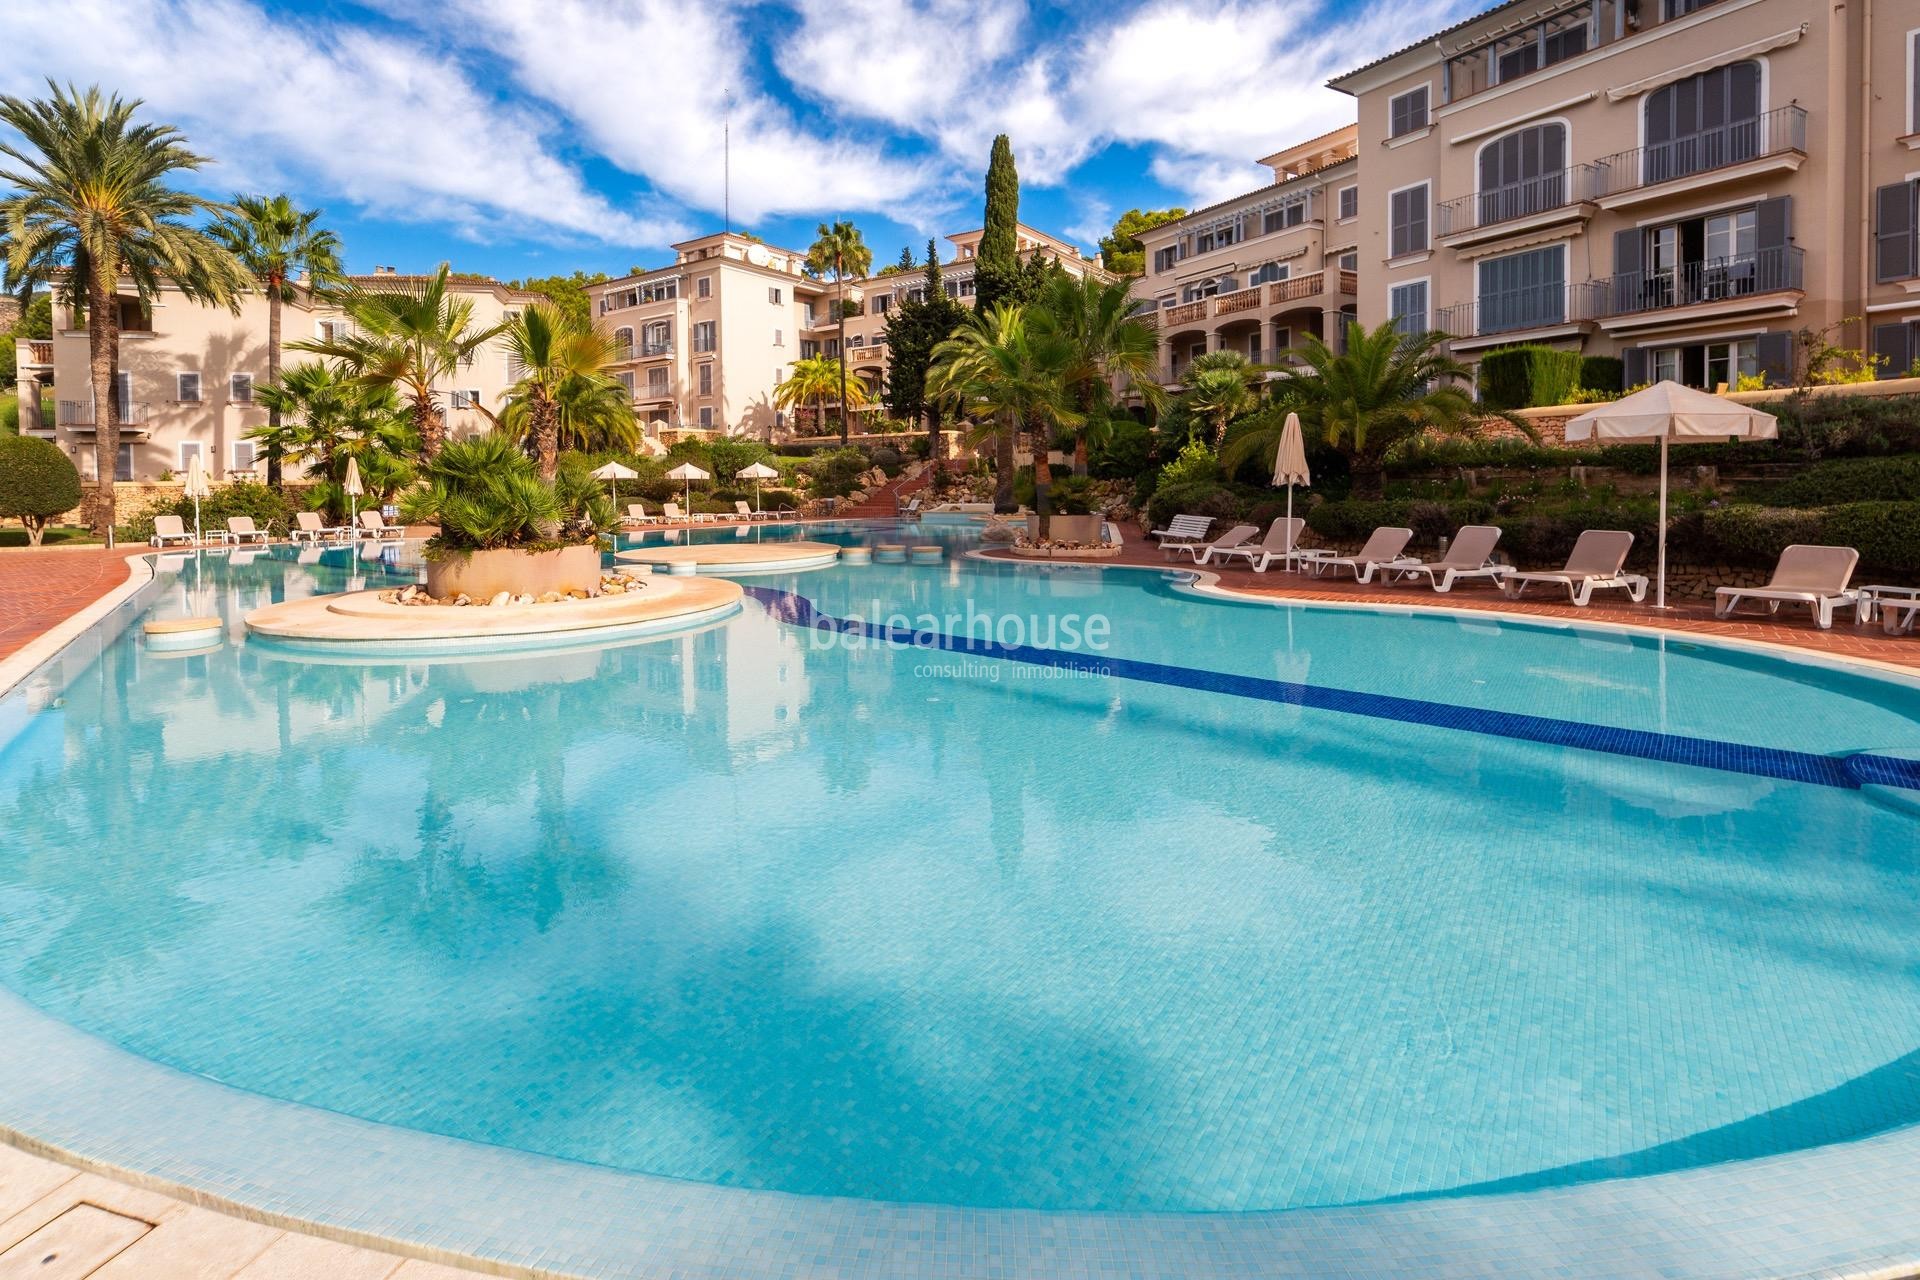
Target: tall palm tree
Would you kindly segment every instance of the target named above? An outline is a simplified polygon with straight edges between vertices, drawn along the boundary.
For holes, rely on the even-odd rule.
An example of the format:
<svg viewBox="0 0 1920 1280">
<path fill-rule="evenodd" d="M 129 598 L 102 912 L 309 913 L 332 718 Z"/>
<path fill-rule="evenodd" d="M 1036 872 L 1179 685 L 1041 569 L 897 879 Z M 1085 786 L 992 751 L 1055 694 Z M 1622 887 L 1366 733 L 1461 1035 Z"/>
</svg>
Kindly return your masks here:
<svg viewBox="0 0 1920 1280">
<path fill-rule="evenodd" d="M 844 413 L 847 407 L 864 407 L 870 403 L 870 390 L 862 377 L 847 374 L 844 360 L 821 356 L 794 361 L 788 377 L 776 386 L 773 399 L 778 407 L 789 410 L 812 405 L 816 431 L 823 416 L 823 405 L 837 396 L 842 408 L 842 441 L 846 440 Z"/>
<path fill-rule="evenodd" d="M 1023 428 L 1028 432 L 1034 456 L 1035 502 L 1040 539 L 1050 537 L 1051 441 L 1055 430 L 1081 427 L 1085 417 L 1073 408 L 1065 376 L 1072 361 L 1072 348 L 1046 327 L 1031 322 L 1028 309 L 999 303 L 986 312 L 973 314 L 954 336 L 936 346 L 928 380 L 935 395 L 965 404 L 990 421 L 974 432 L 976 440 L 1009 438 Z M 1011 468 L 996 483 L 1011 496 Z"/>
<path fill-rule="evenodd" d="M 625 386 L 616 379 L 570 375 L 555 383 L 552 395 L 558 448 L 589 452 L 616 451 L 629 452 L 637 447 L 643 434 Z M 531 443 L 534 431 L 530 402 L 522 399 L 508 402 L 500 422 L 510 434 Z"/>
<path fill-rule="evenodd" d="M 806 268 L 816 276 L 830 273 L 834 282 L 839 354 L 843 363 L 846 353 L 845 330 L 846 305 L 844 298 L 845 280 L 865 276 L 871 269 L 872 255 L 857 227 L 850 221 L 836 220 L 831 224 L 819 224 L 816 240 L 807 253 Z M 846 373 L 842 362 L 842 394 L 839 412 L 841 443 L 846 446 L 849 434 L 848 403 L 845 396 Z"/>
<path fill-rule="evenodd" d="M 1127 281 L 1104 282 L 1089 275 L 1078 279 L 1060 271 L 1048 283 L 1030 321 L 1043 332 L 1064 343 L 1069 353 L 1064 379 L 1072 405 L 1085 421 L 1074 434 L 1073 475 L 1087 476 L 1091 437 L 1104 430 L 1115 412 L 1115 380 L 1127 382 L 1151 408 L 1160 409 L 1167 397 L 1153 376 L 1158 363 L 1158 334 L 1134 316 L 1136 304 Z"/>
<path fill-rule="evenodd" d="M 1452 433 L 1470 431 L 1486 413 L 1469 395 L 1470 371 L 1446 354 L 1442 333 L 1401 334 L 1390 320 L 1370 331 L 1357 323 L 1350 324 L 1345 354 L 1338 354 L 1322 339 L 1309 335 L 1297 350 L 1303 369 L 1276 389 L 1274 421 L 1235 437 L 1222 451 L 1222 462 L 1230 471 L 1250 458 L 1277 449 L 1284 410 L 1299 412 L 1303 425 L 1348 457 L 1356 495 L 1377 495 L 1381 492 L 1385 453 L 1396 443 L 1429 430 Z M 1496 414 L 1531 436 L 1534 429 L 1520 418 Z"/>
<path fill-rule="evenodd" d="M 522 310 L 505 328 L 502 341 L 522 374 L 507 394 L 509 416 L 523 421 L 542 480 L 551 482 L 557 472 L 561 430 L 561 390 L 567 387 L 577 409 L 607 406 L 615 390 L 623 390 L 611 372 L 615 354 L 612 340 L 585 321 L 569 315 L 550 303 L 533 303 Z"/>
<path fill-rule="evenodd" d="M 199 168 L 207 159 L 187 149 L 183 135 L 170 125 L 137 122 L 133 115 L 142 103 L 49 82 L 50 98 L 32 100 L 0 95 L 0 121 L 20 136 L 0 143 L 0 154 L 17 164 L 0 171 L 0 184 L 17 192 L 0 203 L 0 221 L 7 227 L 9 279 L 56 270 L 64 273 L 63 291 L 69 306 L 85 306 L 89 339 L 89 379 L 95 411 L 95 482 L 88 524 L 105 537 L 114 521 L 114 479 L 121 424 L 114 380 L 119 361 L 118 292 L 122 278 L 129 280 L 143 308 L 168 284 L 193 301 L 236 309 L 248 276 L 229 250 L 184 219 L 222 211 L 220 205 L 169 187 L 169 178 Z"/>
<path fill-rule="evenodd" d="M 479 328 L 473 320 L 473 302 L 449 289 L 449 267 L 445 263 L 426 281 L 390 280 L 350 286 L 332 295 L 355 331 L 332 339 L 295 341 L 288 347 L 341 361 L 354 376 L 371 386 L 393 386 L 410 404 L 423 455 L 431 461 L 444 443 L 445 422 L 437 401 L 436 383 L 452 378 L 477 350 L 501 335 L 510 321 Z"/>
<path fill-rule="evenodd" d="M 1185 388 L 1181 395 L 1188 408 L 1208 425 L 1208 443 L 1215 443 L 1223 437 L 1230 420 L 1255 409 L 1259 402 L 1258 389 L 1268 368 L 1253 363 L 1237 352 L 1216 349 L 1195 358 L 1181 378 Z"/>
<path fill-rule="evenodd" d="M 286 194 L 268 196 L 240 194 L 233 199 L 231 210 L 215 221 L 212 230 L 247 270 L 268 302 L 267 384 L 278 385 L 282 366 L 282 305 L 295 299 L 297 282 L 304 274 L 314 289 L 335 286 L 342 278 L 339 241 L 333 232 L 317 225 L 322 211 L 297 209 Z M 282 458 L 268 437 L 266 482 L 277 489 L 282 483 Z M 278 410 L 269 405 L 269 426 L 278 426 Z"/>
</svg>

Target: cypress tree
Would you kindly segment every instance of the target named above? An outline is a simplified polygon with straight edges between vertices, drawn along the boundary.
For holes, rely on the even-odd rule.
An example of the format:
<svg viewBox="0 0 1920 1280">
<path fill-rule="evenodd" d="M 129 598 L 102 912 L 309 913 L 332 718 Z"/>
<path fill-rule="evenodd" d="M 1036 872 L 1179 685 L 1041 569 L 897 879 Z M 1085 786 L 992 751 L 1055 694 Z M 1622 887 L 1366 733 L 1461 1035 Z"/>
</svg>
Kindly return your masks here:
<svg viewBox="0 0 1920 1280">
<path fill-rule="evenodd" d="M 929 459 L 937 461 L 941 415 L 940 407 L 925 400 L 925 381 L 933 349 L 966 320 L 967 308 L 947 297 L 934 240 L 928 241 L 923 297 L 919 302 L 904 297 L 888 316 L 887 338 L 890 355 L 885 397 L 889 415 L 911 421 L 925 414 L 929 426 Z"/>
<path fill-rule="evenodd" d="M 1008 135 L 1000 134 L 994 140 L 985 182 L 985 204 L 982 236 L 976 254 L 976 299 L 978 307 L 986 309 L 1007 298 L 1015 289 L 1014 279 L 1019 269 L 1017 231 L 1019 196 L 1018 177 Z"/>
</svg>

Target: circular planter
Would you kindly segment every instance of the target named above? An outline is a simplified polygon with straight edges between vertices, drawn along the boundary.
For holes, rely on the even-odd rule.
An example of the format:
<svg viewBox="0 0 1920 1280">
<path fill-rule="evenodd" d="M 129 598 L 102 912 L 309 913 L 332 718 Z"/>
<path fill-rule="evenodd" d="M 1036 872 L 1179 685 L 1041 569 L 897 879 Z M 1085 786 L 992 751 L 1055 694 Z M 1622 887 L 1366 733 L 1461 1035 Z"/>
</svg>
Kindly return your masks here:
<svg viewBox="0 0 1920 1280">
<path fill-rule="evenodd" d="M 883 543 L 874 545 L 872 557 L 875 563 L 904 563 L 907 556 L 906 547 L 902 544 L 893 544 Z"/>
<path fill-rule="evenodd" d="M 548 592 L 566 593 L 575 590 L 598 593 L 601 561 L 598 546 L 583 545 L 536 552 L 507 549 L 474 552 L 427 561 L 427 590 L 437 598 L 465 594 L 474 599 L 488 599 L 503 591 L 516 595 L 539 596 Z"/>
<path fill-rule="evenodd" d="M 1104 516 L 1097 514 L 1073 515 L 1055 514 L 1050 517 L 1050 538 L 1055 541 L 1095 544 L 1100 541 Z M 1030 512 L 1026 517 L 1027 538 L 1031 542 L 1039 542 L 1039 516 Z"/>
<path fill-rule="evenodd" d="M 944 559 L 944 549 L 937 545 L 912 546 L 910 553 L 911 563 L 925 565 L 942 563 Z"/>
</svg>

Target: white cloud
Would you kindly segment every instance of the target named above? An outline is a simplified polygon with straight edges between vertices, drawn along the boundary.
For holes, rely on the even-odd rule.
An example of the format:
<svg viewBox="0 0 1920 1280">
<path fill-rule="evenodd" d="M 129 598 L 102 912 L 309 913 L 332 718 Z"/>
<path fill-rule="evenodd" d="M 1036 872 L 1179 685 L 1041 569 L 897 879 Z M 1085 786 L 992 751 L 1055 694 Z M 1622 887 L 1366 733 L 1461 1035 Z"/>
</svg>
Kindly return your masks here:
<svg viewBox="0 0 1920 1280">
<path fill-rule="evenodd" d="M 5 20 L 9 52 L 0 62 L 0 88 L 15 94 L 41 94 L 45 75 L 145 99 L 152 114 L 180 126 L 198 150 L 227 161 L 207 171 L 209 180 L 235 186 L 297 184 L 308 199 L 344 198 L 383 216 L 448 222 L 470 237 L 554 232 L 611 242 L 664 243 L 680 232 L 677 223 L 617 210 L 547 147 L 533 118 L 482 93 L 457 67 L 413 39 L 315 22 L 279 23 L 242 0 L 71 0 L 63 5 L 13 5 Z"/>
</svg>

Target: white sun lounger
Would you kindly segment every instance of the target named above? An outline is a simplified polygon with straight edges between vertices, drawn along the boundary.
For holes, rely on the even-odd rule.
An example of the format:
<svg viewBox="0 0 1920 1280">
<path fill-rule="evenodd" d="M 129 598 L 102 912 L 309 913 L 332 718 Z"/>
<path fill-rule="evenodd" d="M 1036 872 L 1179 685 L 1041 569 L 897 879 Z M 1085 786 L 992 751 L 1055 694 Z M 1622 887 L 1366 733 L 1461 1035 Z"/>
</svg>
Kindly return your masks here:
<svg viewBox="0 0 1920 1280">
<path fill-rule="evenodd" d="M 195 541 L 193 535 L 185 530 L 182 518 L 176 515 L 157 515 L 154 520 L 154 531 L 149 540 L 150 545 L 159 548 L 163 548 L 174 542 L 190 545 Z"/>
<path fill-rule="evenodd" d="M 380 511 L 376 509 L 359 511 L 359 521 L 362 533 L 369 535 L 380 541 L 404 539 L 405 531 L 400 527 L 386 525 Z"/>
<path fill-rule="evenodd" d="M 1243 543 L 1236 546 L 1210 547 L 1199 558 L 1197 563 L 1206 564 L 1216 553 L 1222 561 L 1244 558 L 1253 571 L 1265 573 L 1273 560 L 1287 558 L 1293 551 L 1305 523 L 1304 519 L 1281 517 L 1272 522 L 1265 537 L 1258 543 Z"/>
<path fill-rule="evenodd" d="M 1412 529 L 1382 526 L 1375 529 L 1358 553 L 1352 556 L 1317 556 L 1304 560 L 1318 577 L 1331 572 L 1336 574 L 1340 568 L 1350 569 L 1358 582 L 1369 582 L 1381 566 L 1402 563 L 1412 565 L 1418 562 L 1401 554 L 1413 535 Z"/>
<path fill-rule="evenodd" d="M 658 522 L 661 518 L 648 513 L 643 503 L 636 502 L 628 504 L 627 514 L 623 519 L 624 524 L 649 524 Z"/>
<path fill-rule="evenodd" d="M 1625 589 L 1636 604 L 1644 599 L 1648 583 L 1645 576 L 1622 572 L 1635 536 L 1629 531 L 1586 530 L 1578 537 L 1563 570 L 1508 573 L 1502 580 L 1502 590 L 1509 599 L 1519 599 L 1528 585 L 1542 583 L 1566 587 L 1574 607 L 1587 607 L 1594 591 L 1602 589 Z"/>
<path fill-rule="evenodd" d="M 295 514 L 295 525 L 290 534 L 291 540 L 296 543 L 305 541 L 318 545 L 323 539 L 332 540 L 344 538 L 351 531 L 343 526 L 327 526 L 318 512 L 304 511 Z"/>
<path fill-rule="evenodd" d="M 1743 599 L 1765 602 L 1771 615 L 1784 603 L 1810 604 L 1816 625 L 1823 630 L 1831 628 L 1834 606 L 1844 604 L 1858 607 L 1859 593 L 1847 587 L 1860 555 L 1854 548 L 1797 544 L 1785 547 L 1766 586 L 1755 588 L 1720 587 L 1716 592 L 1715 617 L 1726 619 Z"/>
<path fill-rule="evenodd" d="M 754 511 L 746 500 L 736 500 L 735 507 L 739 518 L 748 521 L 769 519 L 767 513 Z"/>
<path fill-rule="evenodd" d="M 670 523 L 705 523 L 714 520 L 710 513 L 683 513 L 676 501 L 663 502 L 663 519 Z"/>
<path fill-rule="evenodd" d="M 1171 556 L 1172 552 L 1180 547 L 1205 542 L 1207 530 L 1214 521 L 1211 517 L 1188 514 L 1177 514 L 1170 521 L 1167 528 L 1149 531 L 1148 536 L 1158 540 L 1162 548 Z"/>
<path fill-rule="evenodd" d="M 249 542 L 257 542 L 261 545 L 266 545 L 269 541 L 268 531 L 258 529 L 252 517 L 244 515 L 235 515 L 228 518 L 226 529 L 218 532 L 219 539 L 224 544 L 238 545 Z"/>
<path fill-rule="evenodd" d="M 1193 542 L 1180 544 L 1171 549 L 1176 552 L 1183 551 L 1189 553 L 1196 563 L 1200 563 L 1216 552 L 1223 552 L 1240 546 L 1258 534 L 1259 530 L 1256 525 L 1242 524 L 1234 526 L 1219 538 L 1210 543 Z"/>
<path fill-rule="evenodd" d="M 1489 578 L 1497 585 L 1510 569 L 1492 563 L 1491 554 L 1501 535 L 1501 530 L 1492 526 L 1463 526 L 1456 532 L 1445 555 L 1431 561 L 1390 560 L 1374 566 L 1383 573 L 1383 582 L 1394 582 L 1425 578 L 1437 593 L 1446 593 L 1459 581 L 1471 578 Z"/>
</svg>

